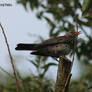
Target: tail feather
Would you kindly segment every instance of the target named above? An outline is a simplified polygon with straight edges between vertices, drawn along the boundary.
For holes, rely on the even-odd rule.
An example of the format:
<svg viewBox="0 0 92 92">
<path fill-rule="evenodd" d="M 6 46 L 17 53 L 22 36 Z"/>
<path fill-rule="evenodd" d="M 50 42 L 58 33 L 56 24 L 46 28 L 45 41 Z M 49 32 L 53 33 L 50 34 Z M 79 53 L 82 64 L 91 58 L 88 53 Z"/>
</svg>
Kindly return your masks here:
<svg viewBox="0 0 92 92">
<path fill-rule="evenodd" d="M 38 46 L 38 44 L 28 44 L 20 43 L 20 45 L 19 43 L 15 49 L 18 50 L 37 50 Z"/>
<path fill-rule="evenodd" d="M 50 56 L 44 53 L 42 53 L 38 51 L 34 51 L 32 52 L 31 53 L 31 54 L 35 55 L 46 56 Z"/>
</svg>

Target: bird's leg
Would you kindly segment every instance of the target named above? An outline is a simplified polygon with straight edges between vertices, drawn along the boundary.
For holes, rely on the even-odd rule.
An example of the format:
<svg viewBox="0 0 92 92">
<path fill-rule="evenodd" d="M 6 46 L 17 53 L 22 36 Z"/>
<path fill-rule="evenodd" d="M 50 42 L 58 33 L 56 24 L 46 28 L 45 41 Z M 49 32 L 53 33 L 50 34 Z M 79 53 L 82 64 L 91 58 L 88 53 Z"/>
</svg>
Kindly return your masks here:
<svg viewBox="0 0 92 92">
<path fill-rule="evenodd" d="M 60 58 L 67 58 L 65 57 L 67 56 L 64 55 L 60 56 Z"/>
<path fill-rule="evenodd" d="M 61 59 L 59 58 L 63 59 L 66 59 L 66 57 L 67 56 L 63 55 L 58 58 Z"/>
<path fill-rule="evenodd" d="M 65 60 L 70 61 L 65 55 L 61 56 L 60 57 L 60 58 L 64 58 Z"/>
<path fill-rule="evenodd" d="M 55 57 L 51 57 L 58 62 L 60 61 Z"/>
</svg>

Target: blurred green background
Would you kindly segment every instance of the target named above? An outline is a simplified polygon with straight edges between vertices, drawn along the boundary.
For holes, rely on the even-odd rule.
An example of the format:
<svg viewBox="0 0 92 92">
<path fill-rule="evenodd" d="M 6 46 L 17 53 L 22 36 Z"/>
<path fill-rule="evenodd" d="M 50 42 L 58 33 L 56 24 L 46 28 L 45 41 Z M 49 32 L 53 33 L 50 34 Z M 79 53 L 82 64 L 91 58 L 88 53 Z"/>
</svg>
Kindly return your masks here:
<svg viewBox="0 0 92 92">
<path fill-rule="evenodd" d="M 92 92 L 92 52 L 92 4 L 92 0 L 17 0 L 16 3 L 23 6 L 25 11 L 28 12 L 29 10 L 35 12 L 35 16 L 41 21 L 44 19 L 49 27 L 48 26 L 49 34 L 48 33 L 49 38 L 51 38 L 56 37 L 71 30 L 76 30 L 76 24 L 78 24 L 78 28 L 82 33 L 83 37 L 78 38 L 78 41 L 76 55 L 76 60 L 74 61 L 78 62 L 80 68 L 80 72 L 81 71 L 83 72 L 78 74 L 81 76 L 79 78 L 75 80 L 71 80 L 70 88 L 70 92 Z M 21 77 L 21 75 L 18 70 L 17 71 L 16 69 L 19 81 L 19 86 L 20 92 L 54 92 L 55 84 L 55 80 L 53 80 L 53 78 L 45 76 L 51 66 L 57 66 L 57 63 L 53 62 L 54 61 L 48 62 L 48 57 L 44 57 L 37 56 L 36 55 L 34 59 L 29 58 L 30 63 L 34 66 L 37 73 L 36 74 L 34 73 L 29 74 L 29 76 L 25 77 Z M 16 92 L 16 85 L 15 80 L 16 79 L 12 78 L 12 72 L 11 75 L 10 75 L 2 69 L 0 70 L 6 73 L 7 78 L 7 82 L 3 84 L 4 83 L 0 83 L 0 92 Z M 45 38 L 40 35 L 39 38 L 40 41 L 43 41 L 44 39 Z M 70 54 L 69 56 L 71 58 L 72 58 Z M 17 61 L 19 57 L 20 56 L 18 56 Z M 1 72 L 0 76 L 2 74 Z M 51 76 L 50 73 L 49 76 Z M 20 26 L 22 27 L 21 24 Z M 30 6 L 30 10 L 29 8 Z"/>
</svg>

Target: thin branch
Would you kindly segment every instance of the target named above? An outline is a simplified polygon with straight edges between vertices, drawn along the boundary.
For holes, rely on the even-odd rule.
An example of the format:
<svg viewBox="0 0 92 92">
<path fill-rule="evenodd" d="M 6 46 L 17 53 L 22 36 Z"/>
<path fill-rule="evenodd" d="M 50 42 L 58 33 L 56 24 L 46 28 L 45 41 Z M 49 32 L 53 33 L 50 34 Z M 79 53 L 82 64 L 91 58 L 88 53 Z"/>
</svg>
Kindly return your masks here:
<svg viewBox="0 0 92 92">
<path fill-rule="evenodd" d="M 65 92 L 69 92 L 69 86 L 72 74 L 70 74 L 68 82 L 65 88 Z"/>
<path fill-rule="evenodd" d="M 8 72 L 5 70 L 0 66 L 0 69 L 4 72 L 9 76 L 13 78 L 15 77 L 13 76 Z"/>
<path fill-rule="evenodd" d="M 25 88 L 26 87 L 30 89 L 30 91 L 32 91 L 32 87 L 31 89 L 30 85 L 28 85 L 25 81 L 24 82 L 22 78 L 19 79 L 20 84 L 24 83 L 23 84 Z M 13 79 L 15 79 L 15 77 L 13 76 L 8 72 L 0 66 L 0 69 L 4 72 L 10 77 Z"/>
<path fill-rule="evenodd" d="M 58 66 L 57 81 L 56 80 L 55 92 L 69 92 L 69 86 L 71 75 L 70 77 L 69 74 L 70 75 L 71 61 L 65 57 L 60 57 L 59 63 Z M 68 76 L 69 76 L 69 80 L 68 81 L 66 86 L 65 86 L 67 78 L 68 78 Z"/>
<path fill-rule="evenodd" d="M 17 92 L 19 92 L 18 81 L 16 73 L 14 64 L 12 55 L 11 54 L 8 42 L 7 38 L 5 34 L 3 26 L 2 26 L 0 22 L 0 26 L 2 30 L 2 32 L 4 36 L 7 47 L 9 55 L 11 62 L 12 66 L 15 79 L 16 80 L 16 84 Z"/>
<path fill-rule="evenodd" d="M 69 92 L 69 85 L 71 77 L 71 71 L 73 66 L 75 53 L 76 51 L 76 49 L 77 45 L 76 47 L 77 43 L 77 37 L 75 42 L 74 40 L 74 45 L 73 54 L 72 61 L 71 61 L 67 59 L 65 58 L 67 57 L 63 57 L 61 60 L 61 57 L 59 63 L 58 68 L 57 79 L 55 88 L 55 92 Z M 76 24 L 77 31 L 78 33 L 78 24 Z"/>
</svg>

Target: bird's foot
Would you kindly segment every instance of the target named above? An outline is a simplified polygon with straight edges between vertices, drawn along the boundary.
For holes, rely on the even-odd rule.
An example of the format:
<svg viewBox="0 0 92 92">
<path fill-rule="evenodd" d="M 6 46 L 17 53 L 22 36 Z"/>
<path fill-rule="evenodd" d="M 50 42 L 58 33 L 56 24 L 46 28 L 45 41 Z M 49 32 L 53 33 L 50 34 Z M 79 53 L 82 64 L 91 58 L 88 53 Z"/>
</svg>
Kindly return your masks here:
<svg viewBox="0 0 92 92">
<path fill-rule="evenodd" d="M 55 57 L 51 57 L 58 62 L 60 61 Z"/>
<path fill-rule="evenodd" d="M 59 59 L 64 59 L 69 62 L 72 62 L 64 55 L 59 57 L 61 58 Z"/>
</svg>

